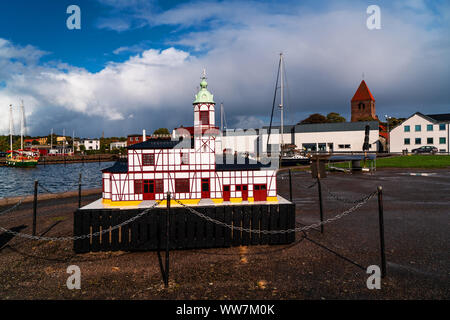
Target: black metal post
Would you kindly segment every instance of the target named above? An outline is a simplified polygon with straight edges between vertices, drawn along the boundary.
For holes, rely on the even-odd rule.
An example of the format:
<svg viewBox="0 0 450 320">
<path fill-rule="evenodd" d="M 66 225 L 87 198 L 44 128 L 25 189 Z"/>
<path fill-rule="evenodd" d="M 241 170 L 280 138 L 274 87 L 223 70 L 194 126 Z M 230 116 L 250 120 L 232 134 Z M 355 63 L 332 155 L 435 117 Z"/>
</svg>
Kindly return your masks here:
<svg viewBox="0 0 450 320">
<path fill-rule="evenodd" d="M 82 207 L 81 206 L 81 184 L 82 178 L 82 174 L 80 171 L 79 175 L 78 190 L 78 208 Z"/>
<path fill-rule="evenodd" d="M 32 235 L 35 236 L 36 234 L 36 226 L 37 208 L 37 203 L 38 185 L 38 180 L 35 180 L 34 185 L 34 193 L 33 212 L 33 220 L 32 231 Z"/>
<path fill-rule="evenodd" d="M 292 192 L 292 184 L 291 169 L 289 169 L 289 193 L 291 203 L 293 199 Z"/>
<path fill-rule="evenodd" d="M 386 262 L 385 251 L 384 230 L 384 221 L 383 210 L 382 191 L 382 187 L 380 186 L 379 185 L 377 189 L 378 193 L 378 197 L 379 219 L 379 224 L 380 240 L 381 262 L 381 275 L 383 279 L 386 275 Z"/>
<path fill-rule="evenodd" d="M 323 205 L 322 194 L 320 178 L 320 174 L 319 173 L 317 179 L 318 188 L 319 198 L 320 214 L 320 218 L 321 224 L 323 221 Z M 320 227 L 321 233 L 323 233 L 324 229 L 323 225 L 322 223 Z"/>
<path fill-rule="evenodd" d="M 165 265 L 165 280 L 164 278 L 165 283 L 165 287 L 167 288 L 169 283 L 169 248 L 170 232 L 169 234 L 170 226 L 170 209 L 171 195 L 169 191 L 167 194 L 167 205 L 166 226 L 166 244 Z"/>
</svg>

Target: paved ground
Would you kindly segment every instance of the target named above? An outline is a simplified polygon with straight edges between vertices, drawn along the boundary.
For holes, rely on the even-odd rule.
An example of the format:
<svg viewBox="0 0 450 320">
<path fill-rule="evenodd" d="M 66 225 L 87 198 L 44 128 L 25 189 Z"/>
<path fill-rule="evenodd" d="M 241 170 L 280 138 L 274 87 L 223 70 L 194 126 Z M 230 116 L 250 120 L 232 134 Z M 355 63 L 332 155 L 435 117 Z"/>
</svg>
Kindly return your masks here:
<svg viewBox="0 0 450 320">
<path fill-rule="evenodd" d="M 413 170 L 414 173 L 430 173 L 426 176 L 410 175 L 410 171 L 387 169 L 371 175 L 335 173 L 323 180 L 325 217 L 329 218 L 353 205 L 337 199 L 356 200 L 375 190 L 378 185 L 383 185 L 388 276 L 382 280 L 381 290 L 369 290 L 366 286 L 367 275 L 365 269 L 368 265 L 379 264 L 379 248 L 377 202 L 374 198 L 356 212 L 326 226 L 324 235 L 314 229 L 306 234 L 297 234 L 297 243 L 285 246 L 263 246 L 200 250 L 184 250 L 171 252 L 170 287 L 163 289 L 157 252 L 73 254 L 70 242 L 39 242 L 10 237 L 0 233 L 0 299 L 53 299 L 57 298 L 96 299 L 355 299 L 450 299 L 450 293 L 450 214 L 450 170 Z M 42 233 L 52 227 L 45 235 L 70 235 L 72 228 L 72 215 L 77 205 L 76 198 L 39 202 L 38 232 Z M 306 188 L 314 182 L 307 172 L 293 172 L 294 200 L 297 205 L 297 221 L 301 224 L 311 224 L 318 220 L 317 186 Z M 29 233 L 31 225 L 31 204 L 26 204 L 0 218 L 0 225 Z M 71 291 L 66 288 L 66 267 L 74 263 L 81 268 L 82 278 L 81 290 Z M 281 173 L 278 181 L 280 194 L 287 198 L 289 194 L 286 173 Z M 94 195 L 84 199 L 85 205 L 99 197 Z"/>
</svg>

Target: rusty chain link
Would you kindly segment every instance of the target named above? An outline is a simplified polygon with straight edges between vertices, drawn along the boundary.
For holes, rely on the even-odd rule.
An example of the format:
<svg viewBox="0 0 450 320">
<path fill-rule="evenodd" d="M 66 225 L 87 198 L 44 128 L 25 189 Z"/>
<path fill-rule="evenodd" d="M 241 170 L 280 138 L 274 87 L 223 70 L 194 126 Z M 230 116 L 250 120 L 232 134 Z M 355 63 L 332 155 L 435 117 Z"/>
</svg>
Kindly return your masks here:
<svg viewBox="0 0 450 320">
<path fill-rule="evenodd" d="M 71 237 L 47 237 L 35 236 L 10 230 L 6 228 L 0 226 L 0 230 L 6 233 L 31 240 L 50 241 L 71 241 L 80 240 L 101 235 L 119 228 L 128 224 L 138 219 L 149 212 L 152 209 L 161 203 L 164 199 L 160 201 L 157 201 L 151 206 L 135 216 L 132 217 L 119 224 L 104 230 L 95 232 L 95 233 Z"/>
<path fill-rule="evenodd" d="M 212 218 L 206 215 L 195 210 L 191 207 L 185 205 L 177 199 L 174 199 L 177 203 L 186 208 L 191 212 L 200 217 L 208 221 L 213 223 L 230 229 L 248 233 L 267 234 L 282 234 L 296 232 L 300 232 L 308 230 L 312 228 L 316 228 L 326 224 L 337 220 L 353 212 L 368 202 L 372 198 L 378 193 L 376 191 L 363 198 L 363 200 L 354 206 L 339 214 L 322 222 L 317 223 L 302 227 L 283 230 L 260 230 L 245 228 L 238 226 L 230 225 L 226 223 Z"/>
</svg>

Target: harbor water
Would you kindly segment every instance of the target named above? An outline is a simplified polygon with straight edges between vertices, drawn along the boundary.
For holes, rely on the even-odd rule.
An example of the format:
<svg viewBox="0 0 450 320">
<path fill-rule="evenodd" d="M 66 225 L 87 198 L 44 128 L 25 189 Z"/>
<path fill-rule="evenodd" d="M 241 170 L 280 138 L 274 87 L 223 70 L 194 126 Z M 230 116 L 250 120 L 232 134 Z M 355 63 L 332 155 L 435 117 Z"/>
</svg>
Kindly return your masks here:
<svg viewBox="0 0 450 320">
<path fill-rule="evenodd" d="M 50 165 L 39 165 L 34 168 L 24 168 L 0 167 L 0 199 L 5 198 L 33 194 L 34 190 L 34 181 L 37 180 L 45 188 L 39 187 L 39 193 L 49 193 L 47 192 L 58 193 L 69 191 L 78 190 L 78 186 L 79 174 L 82 174 L 82 189 L 101 188 L 102 184 L 101 170 L 113 165 L 113 162 L 90 162 L 88 163 L 54 164 Z"/>
</svg>

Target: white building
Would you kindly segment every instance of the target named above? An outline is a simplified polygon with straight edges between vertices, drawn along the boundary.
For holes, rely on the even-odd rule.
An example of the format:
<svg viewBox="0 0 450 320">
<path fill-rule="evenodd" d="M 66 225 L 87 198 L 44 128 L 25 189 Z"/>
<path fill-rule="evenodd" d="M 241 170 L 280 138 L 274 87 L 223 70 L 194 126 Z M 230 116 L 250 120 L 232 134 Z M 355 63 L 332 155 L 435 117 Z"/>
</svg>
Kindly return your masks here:
<svg viewBox="0 0 450 320">
<path fill-rule="evenodd" d="M 358 122 L 324 123 L 312 124 L 301 124 L 288 126 L 284 126 L 283 133 L 283 144 L 295 144 L 299 150 L 321 152 L 362 152 L 364 143 L 366 126 L 369 126 L 369 151 L 379 151 L 379 126 L 377 121 L 371 121 L 365 122 L 361 121 Z M 232 153 L 242 153 L 246 152 L 257 155 L 266 152 L 269 127 L 265 127 L 261 129 L 237 130 L 228 130 L 221 136 L 221 146 L 220 150 L 226 150 Z M 281 143 L 280 127 L 276 126 L 272 128 L 269 141 L 271 145 L 276 145 Z"/>
<path fill-rule="evenodd" d="M 76 147 L 77 151 L 81 151 L 80 148 L 81 145 L 83 145 L 86 151 L 87 150 L 100 150 L 100 140 L 98 139 L 82 139 L 78 141 L 74 141 L 75 149 Z"/>
<path fill-rule="evenodd" d="M 124 148 L 128 147 L 127 146 L 127 141 L 116 141 L 118 142 L 114 142 L 110 143 L 110 150 Z"/>
<path fill-rule="evenodd" d="M 422 146 L 434 146 L 441 152 L 449 152 L 449 134 L 450 114 L 443 114 L 425 115 L 419 112 L 417 112 L 411 116 L 398 126 L 391 130 L 390 135 L 390 152 L 401 152 L 405 150 L 411 151 Z"/>
</svg>

